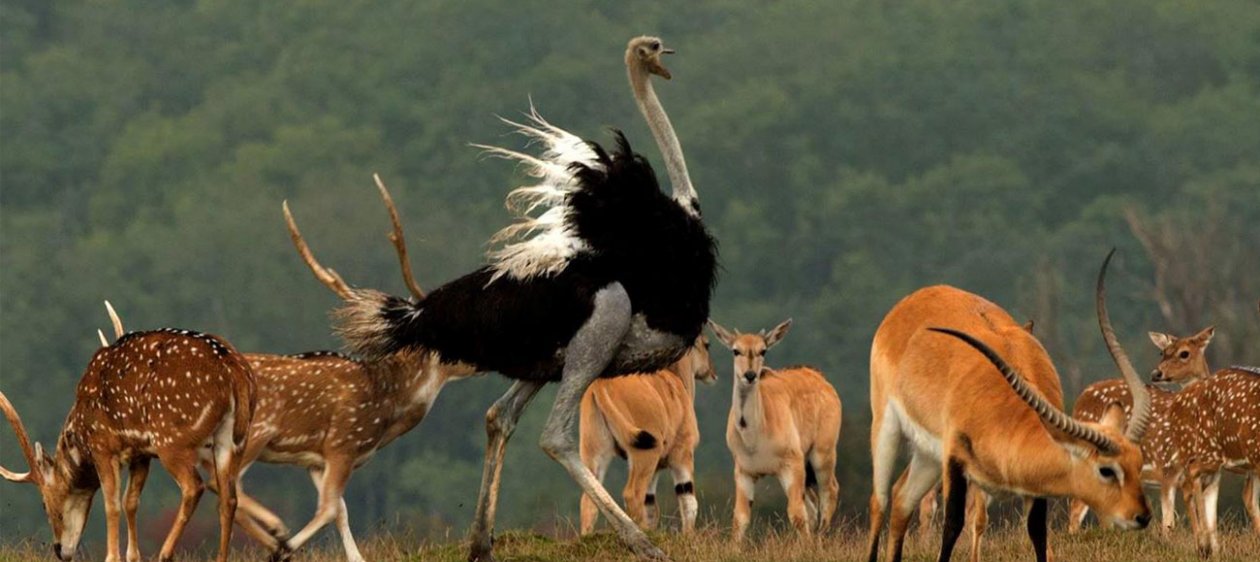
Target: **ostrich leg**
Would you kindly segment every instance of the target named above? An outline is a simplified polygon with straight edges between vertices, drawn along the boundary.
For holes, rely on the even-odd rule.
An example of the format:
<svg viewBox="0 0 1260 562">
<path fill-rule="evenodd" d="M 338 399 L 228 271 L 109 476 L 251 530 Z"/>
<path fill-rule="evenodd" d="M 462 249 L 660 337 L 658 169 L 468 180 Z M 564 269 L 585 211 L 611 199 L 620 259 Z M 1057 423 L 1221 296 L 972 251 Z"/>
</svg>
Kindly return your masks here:
<svg viewBox="0 0 1260 562">
<path fill-rule="evenodd" d="M 470 536 L 470 550 L 468 561 L 473 562 L 488 562 L 494 560 L 492 553 L 492 536 L 502 463 L 507 442 L 514 431 L 520 415 L 544 383 L 530 381 L 517 381 L 509 389 L 486 413 L 486 426 L 488 441 L 483 471 L 483 477 Z"/>
<path fill-rule="evenodd" d="M 578 414 L 581 400 L 590 384 L 603 373 L 625 338 L 631 322 L 631 302 L 624 288 L 617 282 L 600 290 L 595 296 L 593 314 L 568 344 L 562 378 L 553 407 L 544 427 L 540 444 L 546 453 L 562 465 L 583 491 L 591 498 L 622 540 L 640 559 L 667 560 L 664 553 L 653 545 L 648 538 L 616 503 L 599 481 L 581 461 L 578 446 Z"/>
</svg>

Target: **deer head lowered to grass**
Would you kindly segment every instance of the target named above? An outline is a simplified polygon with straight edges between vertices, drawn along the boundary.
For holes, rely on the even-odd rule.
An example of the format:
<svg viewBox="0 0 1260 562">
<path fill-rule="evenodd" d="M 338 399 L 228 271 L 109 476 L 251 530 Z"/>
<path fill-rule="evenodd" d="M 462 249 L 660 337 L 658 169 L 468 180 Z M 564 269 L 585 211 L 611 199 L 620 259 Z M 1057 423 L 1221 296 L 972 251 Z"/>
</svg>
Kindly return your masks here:
<svg viewBox="0 0 1260 562">
<path fill-rule="evenodd" d="M 248 362 L 228 343 L 217 337 L 190 331 L 169 329 L 125 334 L 96 352 L 79 383 L 73 405 L 58 439 L 54 455 L 50 458 L 38 444 L 33 447 L 14 406 L 0 393 L 0 407 L 15 431 L 31 471 L 19 474 L 0 467 L 0 475 L 11 481 L 32 483 L 39 489 L 54 537 L 54 551 L 58 558 L 69 561 L 75 554 L 97 489 L 104 497 L 107 527 L 107 562 L 119 561 L 118 516 L 125 506 L 128 534 L 127 561 L 139 561 L 136 513 L 151 459 L 156 458 L 179 485 L 182 503 L 159 557 L 168 561 L 205 488 L 196 468 L 205 461 L 218 488 L 234 491 L 254 407 L 255 384 Z M 227 492 L 219 498 L 220 535 L 218 561 L 226 561 L 237 497 Z M 121 470 L 125 465 L 130 471 L 124 505 Z"/>
</svg>

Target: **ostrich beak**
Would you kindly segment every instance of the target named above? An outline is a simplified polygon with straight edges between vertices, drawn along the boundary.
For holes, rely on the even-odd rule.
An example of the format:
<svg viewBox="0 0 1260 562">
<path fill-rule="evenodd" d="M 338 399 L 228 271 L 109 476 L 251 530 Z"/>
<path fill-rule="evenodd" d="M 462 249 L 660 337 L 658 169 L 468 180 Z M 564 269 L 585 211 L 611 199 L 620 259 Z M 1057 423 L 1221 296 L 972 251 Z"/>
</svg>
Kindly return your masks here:
<svg viewBox="0 0 1260 562">
<path fill-rule="evenodd" d="M 649 72 L 657 75 L 667 80 L 671 80 L 672 76 L 669 70 L 663 65 L 659 59 L 655 57 L 648 61 L 646 66 Z"/>
</svg>

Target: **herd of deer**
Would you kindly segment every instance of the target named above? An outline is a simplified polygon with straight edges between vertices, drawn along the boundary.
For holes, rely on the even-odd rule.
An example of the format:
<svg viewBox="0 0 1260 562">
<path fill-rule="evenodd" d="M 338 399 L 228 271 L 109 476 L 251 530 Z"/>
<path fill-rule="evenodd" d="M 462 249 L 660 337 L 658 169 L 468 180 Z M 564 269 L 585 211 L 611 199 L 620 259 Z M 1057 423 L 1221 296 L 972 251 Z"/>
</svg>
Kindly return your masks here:
<svg viewBox="0 0 1260 562">
<path fill-rule="evenodd" d="M 1198 547 L 1204 556 L 1218 552 L 1216 507 L 1222 470 L 1247 474 L 1245 503 L 1254 529 L 1260 534 L 1260 371 L 1239 366 L 1211 373 L 1204 355 L 1214 330 L 1183 338 L 1151 332 L 1162 355 L 1150 381 L 1181 385 L 1170 391 L 1143 382 L 1113 333 L 1105 303 L 1107 256 L 1096 284 L 1096 305 L 1101 335 L 1123 377 L 1094 384 L 1083 392 L 1071 417 L 1065 411 L 1058 373 L 1031 329 L 982 297 L 946 285 L 921 288 L 895 305 L 876 330 L 870 356 L 872 492 L 868 557 L 876 561 L 886 514 L 889 519 L 889 560 L 900 560 L 905 533 L 917 508 L 924 529 L 935 512 L 938 484 L 945 500 L 940 559 L 947 561 L 971 511 L 972 559 L 977 560 L 991 494 L 1006 491 L 1025 499 L 1028 531 L 1039 561 L 1047 560 L 1047 497 L 1066 496 L 1072 500 L 1070 530 L 1077 530 L 1090 508 L 1108 525 L 1142 529 L 1153 519 L 1142 484 L 1159 484 L 1164 533 L 1174 526 L 1174 491 L 1181 489 Z M 156 457 L 180 486 L 182 503 L 159 557 L 168 561 L 206 486 L 219 496 L 219 561 L 225 561 L 234 523 L 267 548 L 274 560 L 286 559 L 323 527 L 334 522 L 349 561 L 364 560 L 353 538 L 343 495 L 353 471 L 425 418 L 445 384 L 489 370 L 429 347 L 372 341 L 382 351 L 353 357 L 327 351 L 292 355 L 242 354 L 220 337 L 184 330 L 126 332 L 113 307 L 106 303 L 116 338 L 105 338 L 89 363 L 52 455 L 31 441 L 12 403 L 0 392 L 0 408 L 14 429 L 30 470 L 21 474 L 0 467 L 0 477 L 38 487 L 54 536 L 53 552 L 64 561 L 75 556 L 96 491 L 104 497 L 108 562 L 119 560 L 119 514 L 126 516 L 128 562 L 138 561 L 136 514 L 151 459 Z M 671 471 L 683 533 L 694 530 L 698 509 L 693 478 L 699 432 L 694 404 L 697 381 L 711 384 L 717 377 L 703 333 L 679 346 L 668 369 L 631 376 L 595 376 L 567 403 L 568 362 L 590 346 L 584 326 L 560 351 L 565 372 L 554 415 L 580 399 L 578 411 L 560 416 L 558 428 L 578 421 L 580 466 L 565 465 L 585 491 L 581 500 L 581 532 L 589 533 L 602 512 L 641 557 L 660 558 L 659 550 L 640 549 L 621 525 L 652 528 L 660 519 L 655 500 L 659 472 Z M 835 469 L 842 414 L 840 397 L 821 371 L 810 367 L 770 368 L 764 357 L 789 332 L 790 319 L 769 330 L 745 334 L 709 321 L 710 332 L 733 354 L 733 383 L 726 438 L 734 463 L 733 538 L 744 539 L 758 478 L 774 475 L 787 495 L 787 519 L 804 536 L 829 531 L 839 492 Z M 390 235 L 411 299 L 353 287 L 316 260 L 285 203 L 283 211 L 294 246 L 316 278 L 344 301 L 340 331 L 366 334 L 403 316 L 419 316 L 428 297 L 412 275 L 400 220 L 384 183 L 375 179 L 393 225 Z M 240 477 L 256 460 L 306 468 L 320 496 L 314 517 L 294 535 L 275 514 L 244 492 Z M 487 559 L 504 449 L 519 414 L 543 382 L 518 378 L 512 389 L 486 414 L 489 446 L 470 559 Z M 648 73 L 670 78 L 658 57 L 671 52 L 653 37 L 632 39 L 625 56 L 637 101 L 665 150 L 672 178 L 683 164 L 674 134 L 647 81 Z M 615 455 L 629 462 L 621 512 L 599 484 Z M 579 149 L 566 135 L 537 118 L 551 157 Z M 645 354 L 663 335 L 631 323 L 620 337 Z M 677 200 L 687 213 L 699 213 L 683 167 Z M 585 325 L 603 325 L 599 307 L 617 297 L 605 289 L 596 294 Z M 531 159 L 550 178 L 566 182 L 573 166 Z M 544 432 L 543 448 L 564 464 L 570 448 Z M 894 482 L 895 465 L 903 443 L 910 444 L 910 463 Z M 542 262 L 523 254 L 529 267 L 564 267 L 567 253 Z M 564 251 L 580 251 L 588 241 L 577 237 Z M 122 467 L 130 472 L 124 492 Z"/>
</svg>

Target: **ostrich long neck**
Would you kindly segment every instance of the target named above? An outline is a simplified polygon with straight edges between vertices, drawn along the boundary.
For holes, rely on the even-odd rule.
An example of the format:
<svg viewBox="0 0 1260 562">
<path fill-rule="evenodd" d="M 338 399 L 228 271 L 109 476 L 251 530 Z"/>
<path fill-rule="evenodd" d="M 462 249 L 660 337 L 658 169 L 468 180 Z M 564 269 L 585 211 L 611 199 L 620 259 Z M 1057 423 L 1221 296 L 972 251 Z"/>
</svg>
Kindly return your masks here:
<svg viewBox="0 0 1260 562">
<path fill-rule="evenodd" d="M 680 144 L 668 117 L 655 93 L 647 70 L 636 60 L 629 60 L 627 66 L 629 78 L 637 105 L 644 116 L 663 155 L 673 189 L 673 199 L 690 211 L 694 211 L 694 204 L 698 197 L 689 177 L 685 161 Z"/>
</svg>

